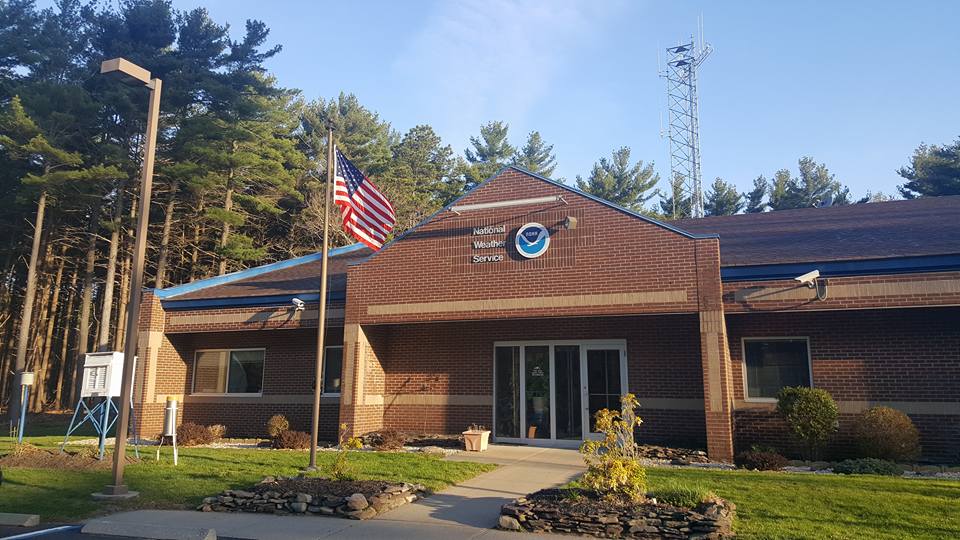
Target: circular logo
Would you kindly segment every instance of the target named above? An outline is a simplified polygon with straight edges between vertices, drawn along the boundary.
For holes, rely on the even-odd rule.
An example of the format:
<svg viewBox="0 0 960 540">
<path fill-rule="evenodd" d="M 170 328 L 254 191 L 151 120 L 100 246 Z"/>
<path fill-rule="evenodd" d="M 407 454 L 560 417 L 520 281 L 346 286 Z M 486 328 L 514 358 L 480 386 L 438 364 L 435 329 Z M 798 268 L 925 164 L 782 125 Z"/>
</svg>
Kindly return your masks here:
<svg viewBox="0 0 960 540">
<path fill-rule="evenodd" d="M 546 227 L 538 223 L 528 223 L 519 228 L 516 234 L 515 243 L 517 251 L 525 258 L 536 258 L 546 252 L 550 242 L 550 237 L 549 232 Z"/>
</svg>

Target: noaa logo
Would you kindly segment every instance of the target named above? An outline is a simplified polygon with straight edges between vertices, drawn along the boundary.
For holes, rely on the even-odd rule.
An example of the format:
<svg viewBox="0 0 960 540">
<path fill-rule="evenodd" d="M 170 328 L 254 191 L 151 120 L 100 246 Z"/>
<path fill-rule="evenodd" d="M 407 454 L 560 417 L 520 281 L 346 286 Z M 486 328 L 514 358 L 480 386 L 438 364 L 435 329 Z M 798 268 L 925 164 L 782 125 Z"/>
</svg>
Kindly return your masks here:
<svg viewBox="0 0 960 540">
<path fill-rule="evenodd" d="M 543 254 L 548 248 L 550 241 L 550 237 L 549 232 L 546 227 L 538 223 L 528 223 L 519 228 L 516 234 L 515 241 L 516 248 L 520 255 L 526 258 L 536 258 Z"/>
</svg>

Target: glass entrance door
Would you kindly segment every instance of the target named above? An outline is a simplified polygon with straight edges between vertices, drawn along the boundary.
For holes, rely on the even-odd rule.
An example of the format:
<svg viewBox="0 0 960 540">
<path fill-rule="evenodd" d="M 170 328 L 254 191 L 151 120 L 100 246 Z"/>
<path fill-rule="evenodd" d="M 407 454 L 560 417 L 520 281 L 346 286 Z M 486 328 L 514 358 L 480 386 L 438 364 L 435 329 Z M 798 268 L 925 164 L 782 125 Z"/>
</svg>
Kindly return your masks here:
<svg viewBox="0 0 960 540">
<path fill-rule="evenodd" d="M 603 408 L 619 408 L 619 398 L 627 387 L 625 346 L 624 342 L 572 341 L 552 342 L 509 342 L 496 344 L 494 354 L 494 438 L 500 441 L 536 444 L 575 444 L 592 435 L 595 412 Z"/>
<path fill-rule="evenodd" d="M 620 349 L 590 348 L 585 351 L 585 368 L 586 382 L 583 388 L 587 405 L 585 411 L 590 433 L 595 433 L 595 414 L 602 409 L 620 410 L 620 398 L 624 391 L 624 381 Z"/>
</svg>

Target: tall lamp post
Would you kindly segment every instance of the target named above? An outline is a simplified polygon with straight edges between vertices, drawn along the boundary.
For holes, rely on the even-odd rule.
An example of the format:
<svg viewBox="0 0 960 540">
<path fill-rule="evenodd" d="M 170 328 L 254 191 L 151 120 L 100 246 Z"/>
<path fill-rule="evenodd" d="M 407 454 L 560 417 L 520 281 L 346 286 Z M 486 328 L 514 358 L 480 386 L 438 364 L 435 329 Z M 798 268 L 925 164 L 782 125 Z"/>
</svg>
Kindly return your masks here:
<svg viewBox="0 0 960 540">
<path fill-rule="evenodd" d="M 125 460 L 126 441 L 129 423 L 135 359 L 137 350 L 137 335 L 147 235 L 158 124 L 159 109 L 162 81 L 152 77 L 149 71 L 122 58 L 115 58 L 101 62 L 101 74 L 113 76 L 125 84 L 137 87 L 145 87 L 150 89 L 142 167 L 140 193 L 128 304 L 122 376 L 122 385 L 116 431 L 116 443 L 113 458 L 113 483 L 105 486 L 103 493 L 94 495 L 98 498 L 129 498 L 137 496 L 137 492 L 129 491 L 123 480 Z"/>
</svg>

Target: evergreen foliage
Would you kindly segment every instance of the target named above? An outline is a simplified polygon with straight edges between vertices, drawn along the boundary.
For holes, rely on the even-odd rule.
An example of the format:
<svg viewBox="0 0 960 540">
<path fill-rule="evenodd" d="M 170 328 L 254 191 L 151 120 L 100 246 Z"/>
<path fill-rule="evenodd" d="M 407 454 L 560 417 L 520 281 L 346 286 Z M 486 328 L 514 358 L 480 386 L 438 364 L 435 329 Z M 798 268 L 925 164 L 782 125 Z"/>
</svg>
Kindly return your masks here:
<svg viewBox="0 0 960 540">
<path fill-rule="evenodd" d="M 960 136 L 951 144 L 941 145 L 931 145 L 921 144 L 915 151 L 908 165 L 900 168 L 897 173 L 907 181 L 897 188 L 904 198 L 912 198 L 928 196 L 960 195 Z"/>
<path fill-rule="evenodd" d="M 707 193 L 704 204 L 704 208 L 706 216 L 716 216 L 731 215 L 739 213 L 744 207 L 743 195 L 739 193 L 734 185 L 726 182 L 722 179 L 717 177 Z"/>
<path fill-rule="evenodd" d="M 673 177 L 670 183 L 670 192 L 669 196 L 660 191 L 659 211 L 662 215 L 670 219 L 678 219 L 687 218 L 692 215 L 692 199 L 685 188 L 682 176 L 677 175 Z"/>
<path fill-rule="evenodd" d="M 556 159 L 553 153 L 553 145 L 548 145 L 543 141 L 539 132 L 534 131 L 529 134 L 525 145 L 520 149 L 515 152 L 511 163 L 534 173 L 551 178 L 556 167 Z"/>
<path fill-rule="evenodd" d="M 621 147 L 613 152 L 610 159 L 603 157 L 594 165 L 589 177 L 585 180 L 578 175 L 576 181 L 579 189 L 631 210 L 641 211 L 645 203 L 657 193 L 654 188 L 659 180 L 659 174 L 654 171 L 652 163 L 644 164 L 642 160 L 631 165 L 631 151 L 629 147 Z"/>
</svg>

